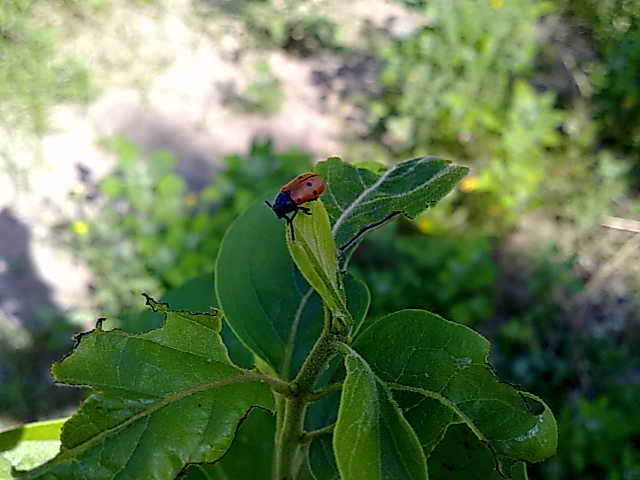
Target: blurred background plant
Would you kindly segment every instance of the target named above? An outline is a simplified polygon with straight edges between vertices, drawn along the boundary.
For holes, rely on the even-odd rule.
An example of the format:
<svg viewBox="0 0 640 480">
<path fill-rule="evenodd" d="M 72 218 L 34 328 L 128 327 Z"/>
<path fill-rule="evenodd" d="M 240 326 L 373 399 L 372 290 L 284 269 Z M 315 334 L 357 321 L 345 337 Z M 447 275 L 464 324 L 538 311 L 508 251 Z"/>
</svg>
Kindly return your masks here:
<svg viewBox="0 0 640 480">
<path fill-rule="evenodd" d="M 157 296 L 211 270 L 222 238 L 229 224 L 263 192 L 276 190 L 281 178 L 288 178 L 311 168 L 311 156 L 295 150 L 276 153 L 270 140 L 254 140 L 247 155 L 228 155 L 223 158 L 224 170 L 213 176 L 199 192 L 189 191 L 185 182 L 177 173 L 175 157 L 169 152 L 157 152 L 145 159 L 134 144 L 123 138 L 116 138 L 104 143 L 117 156 L 116 172 L 94 183 L 88 178 L 80 195 L 75 195 L 74 201 L 78 214 L 74 220 L 61 226 L 60 239 L 95 275 L 91 286 L 98 310 L 113 318 L 138 311 L 140 306 L 140 292 L 147 292 Z"/>
<path fill-rule="evenodd" d="M 207 32 L 207 44 L 223 47 L 233 66 L 248 58 L 252 67 L 229 75 L 233 83 L 211 80 L 218 103 L 203 99 L 207 110 L 232 112 L 211 126 L 230 138 L 243 129 L 262 135 L 266 127 L 254 128 L 256 116 L 279 128 L 272 141 L 261 135 L 236 154 L 221 149 L 203 154 L 214 168 L 206 175 L 199 171 L 195 187 L 184 172 L 183 153 L 170 142 L 149 143 L 134 122 L 119 136 L 101 141 L 114 163 L 111 173 L 98 177 L 88 174 L 95 159 L 83 158 L 80 180 L 49 241 L 61 246 L 90 271 L 91 314 L 115 317 L 123 328 L 132 328 L 142 290 L 158 297 L 211 270 L 224 230 L 260 193 L 271 192 L 318 159 L 336 153 L 369 169 L 423 154 L 444 156 L 469 165 L 472 173 L 435 210 L 393 223 L 374 233 L 354 255 L 352 266 L 372 290 L 371 315 L 378 316 L 399 308 L 425 308 L 479 330 L 493 341 L 493 361 L 502 376 L 547 400 L 560 421 L 560 451 L 554 459 L 532 469 L 531 478 L 640 479 L 640 419 L 633 408 L 640 403 L 640 359 L 634 349 L 640 339 L 640 153 L 640 1 L 550 0 L 542 3 L 523 0 L 444 0 L 341 4 L 333 1 L 247 0 L 234 2 L 203 0 L 185 3 L 184 14 L 194 29 Z M 26 14 L 41 0 L 0 6 L 0 42 L 9 61 L 0 73 L 3 118 L 35 134 L 46 124 L 47 108 L 64 100 L 91 100 L 92 66 L 82 58 L 68 58 L 54 41 L 55 35 Z M 29 328 L 0 330 L 0 338 L 26 338 L 27 351 L 13 346 L 1 371 L 9 421 L 47 417 L 57 410 L 24 395 L 31 383 L 41 399 L 49 391 L 41 370 L 24 373 L 39 351 L 61 352 L 62 339 L 53 350 L 46 344 L 76 328 L 73 309 L 51 314 L 43 324 L 46 335 L 29 336 Z M 292 129 L 307 124 L 312 138 L 323 122 L 338 125 L 339 150 L 307 152 L 277 146 L 293 144 Z M 120 0 L 101 0 L 90 7 L 103 17 L 124 8 Z M 148 22 L 159 22 L 167 2 L 148 2 Z M 302 103 L 325 115 L 305 124 Z M 87 13 L 78 2 L 60 2 L 81 16 Z M 31 32 L 17 49 L 13 31 Z M 270 63 L 272 53 L 285 60 Z M 188 80 L 197 84 L 199 69 Z"/>
</svg>

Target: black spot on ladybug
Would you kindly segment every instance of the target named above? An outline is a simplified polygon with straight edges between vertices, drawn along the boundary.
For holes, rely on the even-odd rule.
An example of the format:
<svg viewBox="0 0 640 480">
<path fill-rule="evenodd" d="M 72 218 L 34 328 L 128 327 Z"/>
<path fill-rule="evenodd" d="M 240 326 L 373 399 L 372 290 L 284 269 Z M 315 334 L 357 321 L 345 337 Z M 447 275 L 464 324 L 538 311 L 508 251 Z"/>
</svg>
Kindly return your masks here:
<svg viewBox="0 0 640 480">
<path fill-rule="evenodd" d="M 306 186 L 310 187 L 313 186 L 312 182 L 306 182 Z"/>
<path fill-rule="evenodd" d="M 314 196 L 318 195 L 317 190 L 313 190 L 313 194 Z"/>
</svg>

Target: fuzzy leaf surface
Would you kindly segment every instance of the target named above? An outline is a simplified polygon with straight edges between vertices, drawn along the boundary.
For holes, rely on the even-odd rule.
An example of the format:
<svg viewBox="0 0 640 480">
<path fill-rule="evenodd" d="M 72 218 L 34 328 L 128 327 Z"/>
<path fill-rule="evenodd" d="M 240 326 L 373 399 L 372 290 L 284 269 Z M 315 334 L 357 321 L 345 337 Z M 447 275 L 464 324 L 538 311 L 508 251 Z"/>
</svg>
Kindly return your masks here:
<svg viewBox="0 0 640 480">
<path fill-rule="evenodd" d="M 335 454 L 340 477 L 345 480 L 398 480 L 407 479 L 424 480 L 428 478 L 426 460 L 417 436 L 402 414 L 387 388 L 358 354 L 354 352 L 346 357 L 346 366 L 347 374 L 344 382 L 339 410 L 333 440 Z"/>
<path fill-rule="evenodd" d="M 90 387 L 94 392 L 62 427 L 60 452 L 55 458 L 32 471 L 15 473 L 18 478 L 53 480 L 108 479 L 137 479 L 164 480 L 173 479 L 187 464 L 216 461 L 227 451 L 233 439 L 239 422 L 254 407 L 271 408 L 273 400 L 269 386 L 250 380 L 248 373 L 232 364 L 219 334 L 221 327 L 221 313 L 204 314 L 170 311 L 167 305 L 148 300 L 150 307 L 166 313 L 165 323 L 161 328 L 136 336 L 119 330 L 103 331 L 100 321 L 96 329 L 81 336 L 73 352 L 60 363 L 54 364 L 52 371 L 57 382 L 69 385 Z"/>
<path fill-rule="evenodd" d="M 396 164 L 379 174 L 367 169 L 358 168 L 334 157 L 317 164 L 316 171 L 325 179 L 326 191 L 322 197 L 331 220 L 333 236 L 338 247 L 346 252 L 355 246 L 364 232 L 385 222 L 397 214 L 402 214 L 413 217 L 425 209 L 434 205 L 449 192 L 464 175 L 468 172 L 468 168 L 451 164 L 449 161 L 434 157 L 421 157 Z"/>
<path fill-rule="evenodd" d="M 437 401 L 452 411 L 449 416 L 451 423 L 465 423 L 477 437 L 490 447 L 496 459 L 506 458 L 534 462 L 543 460 L 554 454 L 557 446 L 557 425 L 549 408 L 539 399 L 499 381 L 488 364 L 489 342 L 480 335 L 467 327 L 446 320 L 429 312 L 418 310 L 404 310 L 379 319 L 356 340 L 354 347 L 370 365 L 372 370 L 395 392 L 401 392 L 396 397 L 421 439 L 422 444 L 428 453 L 443 435 L 446 423 L 429 420 L 433 413 L 433 401 L 418 402 L 415 396 Z"/>
<path fill-rule="evenodd" d="M 287 246 L 295 263 L 304 277 L 320 296 L 336 318 L 340 319 L 347 325 L 351 324 L 350 314 L 346 305 L 346 300 L 342 278 L 338 271 L 338 261 L 337 250 L 333 239 L 328 216 L 322 201 L 309 202 L 310 215 L 301 214 L 296 217 L 293 223 L 295 234 L 295 240 L 288 234 Z"/>
<path fill-rule="evenodd" d="M 286 223 L 277 219 L 261 199 L 255 203 L 230 226 L 223 240 L 216 265 L 216 291 L 218 303 L 225 313 L 225 320 L 242 343 L 265 363 L 267 368 L 284 379 L 293 378 L 319 335 L 324 321 L 321 299 L 300 273 L 289 253 L 285 240 Z M 364 283 L 348 274 L 344 279 L 348 308 L 356 326 L 362 322 L 369 307 L 369 291 Z"/>
</svg>

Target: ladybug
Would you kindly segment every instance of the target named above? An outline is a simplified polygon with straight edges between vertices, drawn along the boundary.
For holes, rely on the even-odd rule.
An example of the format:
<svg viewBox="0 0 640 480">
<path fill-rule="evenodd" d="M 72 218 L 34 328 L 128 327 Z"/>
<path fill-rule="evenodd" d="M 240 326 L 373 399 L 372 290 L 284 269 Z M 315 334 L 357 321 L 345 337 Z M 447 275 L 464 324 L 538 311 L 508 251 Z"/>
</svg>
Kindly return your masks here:
<svg viewBox="0 0 640 480">
<path fill-rule="evenodd" d="M 308 172 L 299 175 L 283 186 L 274 201 L 273 205 L 267 201 L 264 202 L 271 208 L 278 218 L 284 218 L 289 226 L 291 230 L 292 239 L 295 240 L 293 228 L 293 220 L 300 210 L 305 214 L 310 215 L 311 213 L 309 209 L 300 205 L 317 199 L 325 191 L 325 185 L 322 177 L 312 172 Z M 290 217 L 286 214 L 293 213 Z"/>
</svg>

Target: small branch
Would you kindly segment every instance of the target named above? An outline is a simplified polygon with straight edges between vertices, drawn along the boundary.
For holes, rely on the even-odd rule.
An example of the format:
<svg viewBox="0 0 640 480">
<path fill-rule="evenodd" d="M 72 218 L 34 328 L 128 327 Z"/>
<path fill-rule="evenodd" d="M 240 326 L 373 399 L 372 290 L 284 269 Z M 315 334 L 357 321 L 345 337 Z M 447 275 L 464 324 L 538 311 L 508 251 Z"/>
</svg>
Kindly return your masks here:
<svg viewBox="0 0 640 480">
<path fill-rule="evenodd" d="M 246 373 L 245 378 L 251 379 L 256 382 L 260 383 L 269 384 L 273 389 L 275 391 L 281 394 L 286 397 L 294 396 L 296 393 L 295 387 L 291 384 L 277 378 L 266 375 L 255 374 L 251 373 Z"/>
<path fill-rule="evenodd" d="M 336 391 L 340 391 L 342 387 L 342 382 L 338 382 L 329 385 L 325 388 L 313 391 L 308 394 L 305 398 L 308 403 L 312 403 L 317 401 L 321 398 Z"/>
<path fill-rule="evenodd" d="M 607 216 L 602 223 L 602 226 L 613 229 L 626 231 L 636 233 L 640 233 L 640 221 L 624 218 L 619 217 Z"/>
<path fill-rule="evenodd" d="M 308 432 L 303 432 L 301 439 L 301 443 L 309 443 L 315 439 L 321 436 L 332 434 L 335 427 L 335 422 L 334 424 L 328 425 L 319 429 Z"/>
</svg>

